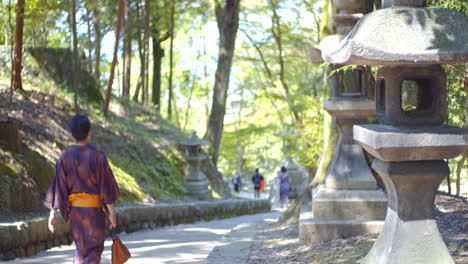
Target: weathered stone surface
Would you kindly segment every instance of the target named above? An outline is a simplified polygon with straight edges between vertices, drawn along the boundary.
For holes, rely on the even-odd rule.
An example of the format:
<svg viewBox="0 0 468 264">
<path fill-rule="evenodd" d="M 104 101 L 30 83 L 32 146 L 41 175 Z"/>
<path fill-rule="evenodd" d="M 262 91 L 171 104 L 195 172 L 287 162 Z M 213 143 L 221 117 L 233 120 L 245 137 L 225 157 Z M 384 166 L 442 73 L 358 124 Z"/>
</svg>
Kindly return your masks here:
<svg viewBox="0 0 468 264">
<path fill-rule="evenodd" d="M 366 5 L 367 1 L 365 0 L 333 0 L 334 7 L 341 10 L 345 10 L 349 12 L 347 13 L 357 13 L 366 12 L 362 10 Z M 366 13 L 369 12 L 368 10 Z"/>
<path fill-rule="evenodd" d="M 209 220 L 217 218 L 226 218 L 238 215 L 261 213 L 271 211 L 271 203 L 267 200 L 222 200 L 218 201 L 174 204 L 148 205 L 135 205 L 131 207 L 120 207 L 116 209 L 118 221 L 117 232 L 132 232 L 157 226 L 161 226 L 193 222 L 201 220 Z M 24 256 L 32 254 L 60 244 L 72 244 L 72 239 L 70 226 L 59 215 L 56 233 L 52 234 L 48 231 L 46 217 L 36 219 L 24 222 L 0 225 L 0 256 L 4 256 L 0 260 L 9 260 L 20 256 Z"/>
<path fill-rule="evenodd" d="M 416 64 L 446 64 L 463 63 L 468 61 L 468 34 L 466 28 L 468 24 L 468 17 L 458 11 L 447 9 L 434 9 L 399 7 L 393 7 L 378 10 L 364 16 L 359 21 L 347 37 L 337 46 L 331 46 L 321 45 L 323 59 L 328 62 L 336 64 L 373 65 Z"/>
<path fill-rule="evenodd" d="M 383 227 L 383 221 L 373 221 L 365 220 L 361 221 L 357 220 L 319 220 L 315 218 L 309 206 L 301 207 L 299 231 L 299 237 L 301 244 L 306 244 L 315 243 L 360 235 L 380 233 Z"/>
<path fill-rule="evenodd" d="M 354 140 L 363 146 L 364 149 L 374 156 L 385 161 L 396 161 L 427 160 L 448 159 L 456 157 L 468 147 L 468 129 L 446 126 L 398 127 L 382 125 L 356 125 L 354 128 Z"/>
<path fill-rule="evenodd" d="M 443 124 L 447 118 L 447 99 L 446 78 L 445 73 L 440 65 L 403 65 L 401 66 L 387 66 L 380 69 L 377 74 L 377 81 L 376 85 L 377 95 L 377 116 L 379 123 L 387 125 L 400 126 L 431 125 L 438 126 Z M 406 89 L 414 96 L 410 96 L 402 91 Z M 405 104 L 412 107 L 406 110 Z M 408 83 L 413 83 L 414 86 L 408 86 Z"/>
<path fill-rule="evenodd" d="M 387 208 L 387 196 L 380 190 L 336 190 L 324 188 L 318 191 L 312 202 L 312 210 L 316 220 L 348 220 L 365 221 L 384 220 Z"/>
<path fill-rule="evenodd" d="M 394 6 L 398 6 L 417 7 L 426 7 L 426 0 L 382 0 L 382 8 L 388 8 Z"/>
<path fill-rule="evenodd" d="M 321 50 L 317 48 L 313 47 L 309 50 L 309 56 L 312 62 L 312 63 L 317 64 L 322 64 L 324 61 L 321 54 Z"/>
<path fill-rule="evenodd" d="M 198 138 L 195 131 L 193 131 L 192 136 L 189 140 L 182 142 L 180 145 L 185 147 L 186 159 L 190 166 L 189 168 L 189 172 L 183 185 L 187 188 L 187 196 L 201 200 L 208 200 L 212 198 L 211 189 L 210 191 L 208 187 L 209 183 L 206 176 L 203 172 L 200 167 L 202 162 L 207 159 L 206 155 L 202 153 L 202 146 L 208 144 L 208 141 Z"/>
<path fill-rule="evenodd" d="M 8 149 L 14 152 L 20 153 L 21 151 L 21 141 L 19 135 L 19 128 L 17 124 L 9 120 L 3 121 L 0 120 L 0 144 L 4 145 Z"/>
<path fill-rule="evenodd" d="M 434 218 L 434 201 L 435 193 L 442 180 L 446 178 L 449 173 L 448 166 L 444 160 L 424 161 L 386 162 L 375 159 L 372 166 L 377 171 L 384 181 L 389 197 L 388 209 L 384 228 L 378 239 L 362 263 L 367 264 L 383 263 L 387 264 L 418 263 L 450 264 L 454 263 L 441 237 Z"/>
<path fill-rule="evenodd" d="M 375 115 L 376 109 L 374 101 L 365 99 L 363 100 L 350 100 L 342 99 L 340 100 L 327 100 L 323 102 L 323 108 L 329 112 L 332 115 L 336 117 L 351 118 L 366 118 Z"/>
</svg>

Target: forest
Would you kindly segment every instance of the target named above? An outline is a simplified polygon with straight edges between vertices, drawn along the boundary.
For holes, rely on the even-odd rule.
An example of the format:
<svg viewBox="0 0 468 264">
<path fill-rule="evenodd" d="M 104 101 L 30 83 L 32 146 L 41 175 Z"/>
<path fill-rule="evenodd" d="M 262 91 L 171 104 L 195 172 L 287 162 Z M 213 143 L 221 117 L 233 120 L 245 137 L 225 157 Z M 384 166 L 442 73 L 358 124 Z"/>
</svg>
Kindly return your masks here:
<svg viewBox="0 0 468 264">
<path fill-rule="evenodd" d="M 68 100 L 70 104 L 61 108 L 70 113 L 86 112 L 101 124 L 130 135 L 136 131 L 139 125 L 149 121 L 166 125 L 181 135 L 189 136 L 192 130 L 210 142 L 208 150 L 210 160 L 225 177 L 229 178 L 237 171 L 247 180 L 257 167 L 269 178 L 274 177 L 285 159 L 289 157 L 307 170 L 311 185 L 323 182 L 328 165 L 333 155 L 337 137 L 336 127 L 330 115 L 323 110 L 321 103 L 329 97 L 328 80 L 331 75 L 345 72 L 353 66 L 332 70 L 328 63 L 312 64 L 310 51 L 326 36 L 335 33 L 331 17 L 336 11 L 331 0 L 184 0 L 111 0 L 107 1 L 85 0 L 0 0 L 0 90 L 3 94 L 0 104 L 3 114 L 7 116 L 15 100 L 27 100 L 35 91 L 58 95 L 56 100 Z M 448 84 L 449 113 L 448 124 L 463 127 L 468 127 L 468 74 L 466 65 L 446 65 Z M 450 161 L 451 174 L 442 187 L 447 192 L 467 196 L 468 152 Z M 456 9 L 468 15 L 468 2 L 461 0 L 429 0 L 429 6 Z M 139 176 L 123 173 L 126 183 L 133 182 L 128 200 L 142 199 L 148 191 L 134 182 L 133 177 L 142 185 Z M 116 109 L 116 103 L 135 109 L 139 109 L 145 114 L 134 114 L 124 124 Z M 183 186 L 168 179 L 169 193 L 183 193 Z M 165 149 L 160 157 L 178 160 L 174 151 Z M 174 172 L 171 167 L 166 175 L 176 175 L 180 182 L 183 172 Z M 168 188 L 160 186 L 149 192 L 155 198 L 157 192 Z M 147 162 L 159 162 L 156 157 L 149 161 L 144 161 L 140 166 L 148 166 Z M 103 144 L 113 145 L 116 141 L 109 140 Z M 116 154 L 113 162 L 117 164 L 120 157 Z M 379 67 L 372 67 L 371 71 L 374 75 Z M 145 131 L 144 138 L 154 137 Z M 161 172 L 148 172 L 148 177 Z M 134 143 L 133 148 L 142 143 Z"/>
</svg>

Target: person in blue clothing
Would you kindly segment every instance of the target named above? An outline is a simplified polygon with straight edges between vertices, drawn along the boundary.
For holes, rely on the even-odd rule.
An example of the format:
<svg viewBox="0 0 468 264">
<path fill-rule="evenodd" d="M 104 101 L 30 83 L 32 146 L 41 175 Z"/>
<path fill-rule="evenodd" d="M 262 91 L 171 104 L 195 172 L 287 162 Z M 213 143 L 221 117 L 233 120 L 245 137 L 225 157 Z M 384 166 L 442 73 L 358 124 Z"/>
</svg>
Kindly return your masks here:
<svg viewBox="0 0 468 264">
<path fill-rule="evenodd" d="M 290 192 L 290 181 L 291 181 L 289 173 L 288 173 L 286 168 L 283 165 L 281 168 L 281 172 L 279 176 L 280 186 L 280 197 L 281 207 L 282 209 L 284 205 L 288 198 L 288 196 Z"/>
<path fill-rule="evenodd" d="M 237 193 L 239 193 L 239 188 L 241 183 L 241 179 L 239 174 L 237 171 L 232 178 L 232 182 L 234 187 L 234 191 Z"/>
<path fill-rule="evenodd" d="M 265 179 L 264 178 L 259 172 L 259 170 L 258 167 L 255 171 L 255 173 L 252 177 L 252 182 L 254 186 L 254 195 L 255 199 L 261 198 L 260 197 L 261 181 Z"/>
</svg>

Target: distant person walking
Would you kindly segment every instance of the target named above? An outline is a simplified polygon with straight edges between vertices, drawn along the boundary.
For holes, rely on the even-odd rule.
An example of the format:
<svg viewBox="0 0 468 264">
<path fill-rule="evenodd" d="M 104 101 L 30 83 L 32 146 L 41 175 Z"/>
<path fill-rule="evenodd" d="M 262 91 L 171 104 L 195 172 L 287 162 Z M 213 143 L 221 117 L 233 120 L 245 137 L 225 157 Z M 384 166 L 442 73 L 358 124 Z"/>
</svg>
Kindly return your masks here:
<svg viewBox="0 0 468 264">
<path fill-rule="evenodd" d="M 232 178 L 232 182 L 234 187 L 234 191 L 237 193 L 239 193 L 239 189 L 241 184 L 241 179 L 239 173 L 236 172 Z"/>
<path fill-rule="evenodd" d="M 77 115 L 70 121 L 70 130 L 77 143 L 62 154 L 56 165 L 56 173 L 47 192 L 46 201 L 51 208 L 48 223 L 48 227 L 51 232 L 55 232 L 57 223 L 56 214 L 59 209 L 65 222 L 69 220 L 76 249 L 74 259 L 74 264 L 99 264 L 104 247 L 105 233 L 105 219 L 107 214 L 110 223 L 109 229 L 116 228 L 117 222 L 113 204 L 119 196 L 119 189 L 105 154 L 90 144 L 91 134 L 89 119 L 83 115 Z"/>
<path fill-rule="evenodd" d="M 254 195 L 255 199 L 259 199 L 260 197 L 261 181 L 265 179 L 264 178 L 259 172 L 259 170 L 258 167 L 255 171 L 255 173 L 252 177 L 252 182 L 254 186 Z"/>
<path fill-rule="evenodd" d="M 280 196 L 281 207 L 282 209 L 284 205 L 286 201 L 287 203 L 288 196 L 290 192 L 290 176 L 287 170 L 283 165 L 281 168 L 281 172 L 279 176 L 280 186 Z"/>
</svg>

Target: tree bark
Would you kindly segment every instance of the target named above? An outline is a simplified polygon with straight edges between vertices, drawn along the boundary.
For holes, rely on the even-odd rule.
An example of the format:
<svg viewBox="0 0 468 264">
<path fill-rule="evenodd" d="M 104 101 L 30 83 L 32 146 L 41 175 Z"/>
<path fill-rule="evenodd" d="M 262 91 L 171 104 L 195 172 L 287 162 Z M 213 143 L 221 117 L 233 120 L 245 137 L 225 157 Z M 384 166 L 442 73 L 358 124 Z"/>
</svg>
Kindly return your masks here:
<svg viewBox="0 0 468 264">
<path fill-rule="evenodd" d="M 133 99 L 136 102 L 138 102 L 139 94 L 140 96 L 140 91 L 142 88 L 144 84 L 145 78 L 144 79 L 145 67 L 145 60 L 143 46 L 143 41 L 141 36 L 142 34 L 141 30 L 138 30 L 138 40 L 137 38 L 138 44 L 138 50 L 140 61 L 140 71 L 139 78 Z"/>
<path fill-rule="evenodd" d="M 161 105 L 161 73 L 162 59 L 164 56 L 164 50 L 161 46 L 161 43 L 166 40 L 170 37 L 170 32 L 167 32 L 161 39 L 159 30 L 157 29 L 157 25 L 153 20 L 152 31 L 153 57 L 153 72 L 152 95 L 152 103 L 156 106 L 156 110 L 160 113 Z"/>
<path fill-rule="evenodd" d="M 125 11 L 124 20 L 125 27 L 124 46 L 124 58 L 123 63 L 124 67 L 123 86 L 122 84 L 123 90 L 122 95 L 125 99 L 129 98 L 130 87 L 131 69 L 131 15 L 130 0 L 124 0 Z"/>
<path fill-rule="evenodd" d="M 92 51 L 93 47 L 92 46 L 92 42 L 91 38 L 92 33 L 91 26 L 91 13 L 87 3 L 85 4 L 86 14 L 87 32 L 88 38 L 88 42 L 86 46 L 87 46 L 88 52 L 88 69 L 90 74 L 92 74 L 93 67 Z"/>
<path fill-rule="evenodd" d="M 187 104 L 187 109 L 186 107 L 184 122 L 183 129 L 185 132 L 188 123 L 189 115 L 191 108 L 191 104 L 194 88 L 195 90 L 195 84 L 196 80 L 195 76 L 192 76 L 190 92 L 189 91 L 189 96 Z"/>
<path fill-rule="evenodd" d="M 144 79 L 143 83 L 142 100 L 144 105 L 148 105 L 148 90 L 149 70 L 148 72 L 149 64 L 149 41 L 150 7 L 150 2 L 149 0 L 145 0 L 144 11 L 144 37 L 143 41 L 144 63 L 144 74 L 143 79 Z"/>
<path fill-rule="evenodd" d="M 123 0 L 119 0 L 118 5 L 118 13 L 116 31 L 115 35 L 116 35 L 114 50 L 109 79 L 106 94 L 105 102 L 103 112 L 104 112 L 104 116 L 107 118 L 108 111 L 111 95 L 113 81 L 117 59 L 118 51 L 120 36 L 121 23 L 123 15 Z"/>
<path fill-rule="evenodd" d="M 462 155 L 462 159 L 457 163 L 456 172 L 456 195 L 459 196 L 461 192 L 461 173 L 464 166 L 464 164 L 468 157 L 468 151 Z"/>
<path fill-rule="evenodd" d="M 174 26 L 175 4 L 175 0 L 171 0 L 170 22 L 170 44 L 169 65 L 169 72 L 168 91 L 169 95 L 168 96 L 168 109 L 167 111 L 168 115 L 168 119 L 171 120 L 172 118 L 172 112 L 173 90 L 173 52 L 174 30 Z"/>
<path fill-rule="evenodd" d="M 77 115 L 79 111 L 78 98 L 78 62 L 79 64 L 78 57 L 78 50 L 76 22 L 76 0 L 71 0 L 70 15 L 70 21 L 71 37 L 72 41 L 73 57 L 73 82 L 74 100 L 75 112 Z"/>
<path fill-rule="evenodd" d="M 100 31 L 99 26 L 99 13 L 98 8 L 96 5 L 93 9 L 93 14 L 94 34 L 94 39 L 95 37 L 94 44 L 94 71 L 94 75 L 99 86 L 100 82 L 100 69 L 99 71 L 100 61 L 101 41 Z M 97 5 L 97 3 L 94 4 Z"/>
<path fill-rule="evenodd" d="M 222 136 L 224 123 L 224 119 L 226 108 L 227 93 L 229 86 L 229 80 L 237 33 L 239 20 L 239 16 L 240 0 L 226 0 L 223 8 L 218 0 L 215 3 L 215 10 L 220 37 L 219 46 L 218 62 L 215 77 L 215 82 L 213 92 L 212 105 L 207 130 L 205 137 L 210 143 L 210 155 L 212 160 L 216 165 L 219 154 L 219 148 Z"/>
<path fill-rule="evenodd" d="M 23 91 L 22 81 L 22 77 L 21 73 L 22 69 L 23 44 L 23 40 L 24 18 L 25 4 L 25 0 L 20 0 L 17 2 L 16 17 L 15 42 L 14 47 L 14 52 L 13 69 L 12 78 L 13 82 L 12 89 L 17 90 Z"/>
</svg>

